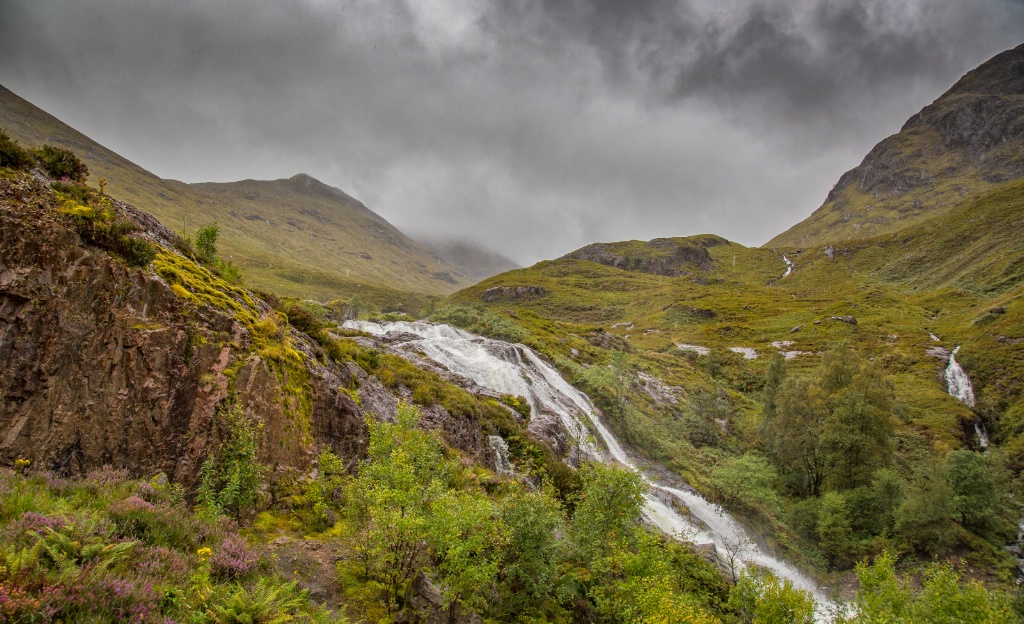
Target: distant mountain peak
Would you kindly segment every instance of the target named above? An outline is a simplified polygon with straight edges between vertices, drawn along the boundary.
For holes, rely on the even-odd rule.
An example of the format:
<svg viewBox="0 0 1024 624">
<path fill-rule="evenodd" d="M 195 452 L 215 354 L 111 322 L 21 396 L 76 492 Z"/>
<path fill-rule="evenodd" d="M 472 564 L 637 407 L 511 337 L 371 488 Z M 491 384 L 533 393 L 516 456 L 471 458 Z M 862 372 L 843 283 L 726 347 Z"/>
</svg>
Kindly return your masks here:
<svg viewBox="0 0 1024 624">
<path fill-rule="evenodd" d="M 1024 177 L 1024 48 L 1024 44 L 997 55 L 966 74 L 941 96 L 907 120 L 900 132 L 879 142 L 856 167 L 841 176 L 821 207 L 808 218 L 768 242 L 765 246 L 806 246 L 866 237 L 902 229 L 963 204 L 966 199 L 1010 181 Z"/>
</svg>

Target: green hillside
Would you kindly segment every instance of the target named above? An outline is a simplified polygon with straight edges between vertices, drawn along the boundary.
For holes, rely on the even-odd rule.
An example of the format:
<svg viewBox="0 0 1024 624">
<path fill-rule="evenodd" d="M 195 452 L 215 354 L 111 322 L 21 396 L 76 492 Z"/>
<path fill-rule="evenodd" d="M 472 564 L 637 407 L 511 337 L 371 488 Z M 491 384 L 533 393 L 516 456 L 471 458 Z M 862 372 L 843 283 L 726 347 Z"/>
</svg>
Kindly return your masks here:
<svg viewBox="0 0 1024 624">
<path fill-rule="evenodd" d="M 0 86 L 0 127 L 26 146 L 38 146 L 47 143 L 71 149 L 88 165 L 93 183 L 105 178 L 107 192 L 147 211 L 174 230 L 184 229 L 191 233 L 203 225 L 216 221 L 221 228 L 221 252 L 240 266 L 248 285 L 283 295 L 324 300 L 353 297 L 378 302 L 398 301 L 416 307 L 410 292 L 426 295 L 445 295 L 472 282 L 464 270 L 442 259 L 438 254 L 412 240 L 350 196 L 302 174 L 280 181 L 246 181 L 224 184 L 188 184 L 160 178 L 97 143 Z"/>
<path fill-rule="evenodd" d="M 1024 259 L 1024 181 L 1014 181 L 913 226 L 891 234 L 845 242 L 828 250 L 749 248 L 711 236 L 595 244 L 561 258 L 497 276 L 451 296 L 435 317 L 486 333 L 516 339 L 542 350 L 595 399 L 616 431 L 641 455 L 667 466 L 771 535 L 777 546 L 824 568 L 839 569 L 883 547 L 927 556 L 959 550 L 981 569 L 1004 576 L 1015 566 L 1000 548 L 1010 538 L 1024 457 Z M 836 362 L 836 348 L 848 347 L 848 368 L 880 377 L 893 394 L 885 403 L 893 455 L 878 465 L 896 468 L 907 496 L 928 484 L 936 464 L 958 449 L 979 449 L 974 426 L 979 422 L 991 432 L 993 446 L 982 457 L 1003 480 L 1000 534 L 958 525 L 959 535 L 936 551 L 913 545 L 913 539 L 865 533 L 841 547 L 832 546 L 804 515 L 811 507 L 816 515 L 824 498 L 805 498 L 800 485 L 789 482 L 768 415 L 771 371 L 783 361 L 789 377 L 814 383 Z M 948 395 L 942 373 L 947 359 L 933 349 L 959 347 L 957 357 L 973 381 L 978 404 L 972 409 Z M 744 504 L 727 493 L 729 478 L 751 481 L 750 465 L 767 471 L 761 499 L 747 491 Z M 849 514 L 857 515 L 858 486 L 834 486 Z M 784 256 L 794 263 L 787 277 Z"/>
</svg>

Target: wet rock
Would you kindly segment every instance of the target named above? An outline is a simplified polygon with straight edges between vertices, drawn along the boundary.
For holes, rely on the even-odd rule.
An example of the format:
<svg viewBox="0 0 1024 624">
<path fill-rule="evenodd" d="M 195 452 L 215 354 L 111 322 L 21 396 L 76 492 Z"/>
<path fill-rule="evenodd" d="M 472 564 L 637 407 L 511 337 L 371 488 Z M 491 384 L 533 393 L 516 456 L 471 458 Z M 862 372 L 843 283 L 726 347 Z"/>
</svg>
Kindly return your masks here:
<svg viewBox="0 0 1024 624">
<path fill-rule="evenodd" d="M 792 328 L 789 333 L 796 333 L 802 330 L 802 325 L 799 325 Z"/>
<path fill-rule="evenodd" d="M 851 315 L 846 315 L 842 316 L 831 316 L 832 320 L 840 321 L 849 324 L 853 325 L 857 325 L 857 321 L 855 317 Z"/>
</svg>

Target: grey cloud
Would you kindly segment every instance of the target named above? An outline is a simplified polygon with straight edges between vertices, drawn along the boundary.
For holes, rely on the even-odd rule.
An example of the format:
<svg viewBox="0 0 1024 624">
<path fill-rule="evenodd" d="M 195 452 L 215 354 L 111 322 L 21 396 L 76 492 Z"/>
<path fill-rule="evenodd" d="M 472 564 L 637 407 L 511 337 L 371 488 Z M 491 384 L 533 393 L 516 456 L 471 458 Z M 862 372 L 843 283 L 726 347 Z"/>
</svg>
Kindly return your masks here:
<svg viewBox="0 0 1024 624">
<path fill-rule="evenodd" d="M 38 2 L 11 0 L 0 4 L 0 82 L 159 175 L 193 181 L 288 177 L 301 170 L 345 190 L 414 236 L 470 238 L 525 263 L 560 255 L 592 241 L 715 232 L 747 244 L 759 244 L 814 210 L 841 173 L 972 66 L 1024 39 L 1022 4 L 991 0 L 963 3 L 952 0 L 803 2 L 554 0 L 457 0 L 257 2 Z"/>
</svg>

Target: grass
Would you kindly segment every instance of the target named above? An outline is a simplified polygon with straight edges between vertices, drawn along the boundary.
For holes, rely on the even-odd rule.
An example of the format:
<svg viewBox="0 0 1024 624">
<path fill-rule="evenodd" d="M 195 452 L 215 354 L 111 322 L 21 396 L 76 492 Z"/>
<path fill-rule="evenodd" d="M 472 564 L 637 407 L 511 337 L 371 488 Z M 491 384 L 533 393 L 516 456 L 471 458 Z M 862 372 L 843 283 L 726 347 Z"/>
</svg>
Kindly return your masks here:
<svg viewBox="0 0 1024 624">
<path fill-rule="evenodd" d="M 592 396 L 605 413 L 609 426 L 640 454 L 668 466 L 706 492 L 711 471 L 727 459 L 757 447 L 761 420 L 760 392 L 773 342 L 792 341 L 784 350 L 805 352 L 787 362 L 792 373 L 808 372 L 821 361 L 817 354 L 844 343 L 881 366 L 895 384 L 900 418 L 894 423 L 900 464 L 911 469 L 973 442 L 973 421 L 983 418 L 1005 457 L 1003 464 L 1019 472 L 1024 465 L 1021 417 L 1024 404 L 1024 238 L 1024 181 L 1008 183 L 897 232 L 844 242 L 833 260 L 816 248 L 753 249 L 730 243 L 709 247 L 714 267 L 704 270 L 692 267 L 678 278 L 645 273 L 641 262 L 630 271 L 567 257 L 499 275 L 449 297 L 436 317 L 484 333 L 512 335 L 545 355 Z M 587 380 L 596 368 L 608 368 L 616 351 L 623 352 L 632 371 L 653 375 L 675 390 L 679 404 L 658 404 L 632 383 L 620 401 Z M 925 354 L 936 343 L 949 349 L 962 344 L 958 359 L 972 377 L 980 404 L 974 411 L 948 395 L 941 377 L 943 361 Z M 482 292 L 499 286 L 541 286 L 547 294 L 485 304 Z M 708 439 L 708 394 L 722 396 L 727 431 Z M 644 258 L 643 243 L 635 241 L 603 246 L 627 257 Z M 783 522 L 775 525 L 773 540 L 781 545 L 797 543 Z M 711 347 L 714 356 L 701 356 L 675 348 L 678 343 Z M 753 347 L 761 357 L 747 361 L 726 350 L 730 347 Z M 1003 558 L 978 554 L 993 570 L 1002 570 Z M 796 264 L 793 273 L 784 279 L 784 253 Z M 856 325 L 832 319 L 850 315 Z M 930 332 L 943 338 L 933 343 Z"/>
<path fill-rule="evenodd" d="M 105 178 L 107 192 L 153 215 L 170 228 L 191 233 L 204 224 L 217 222 L 222 230 L 218 245 L 221 256 L 240 267 L 249 286 L 283 295 L 323 300 L 359 298 L 365 306 L 385 308 L 401 304 L 411 311 L 426 308 L 430 298 L 446 295 L 472 282 L 454 266 L 440 260 L 434 252 L 414 242 L 353 198 L 305 176 L 266 182 L 248 180 L 229 184 L 187 184 L 159 177 L 102 146 L 0 86 L 0 125 L 26 147 L 47 143 L 74 151 L 87 165 L 93 179 Z"/>
</svg>

